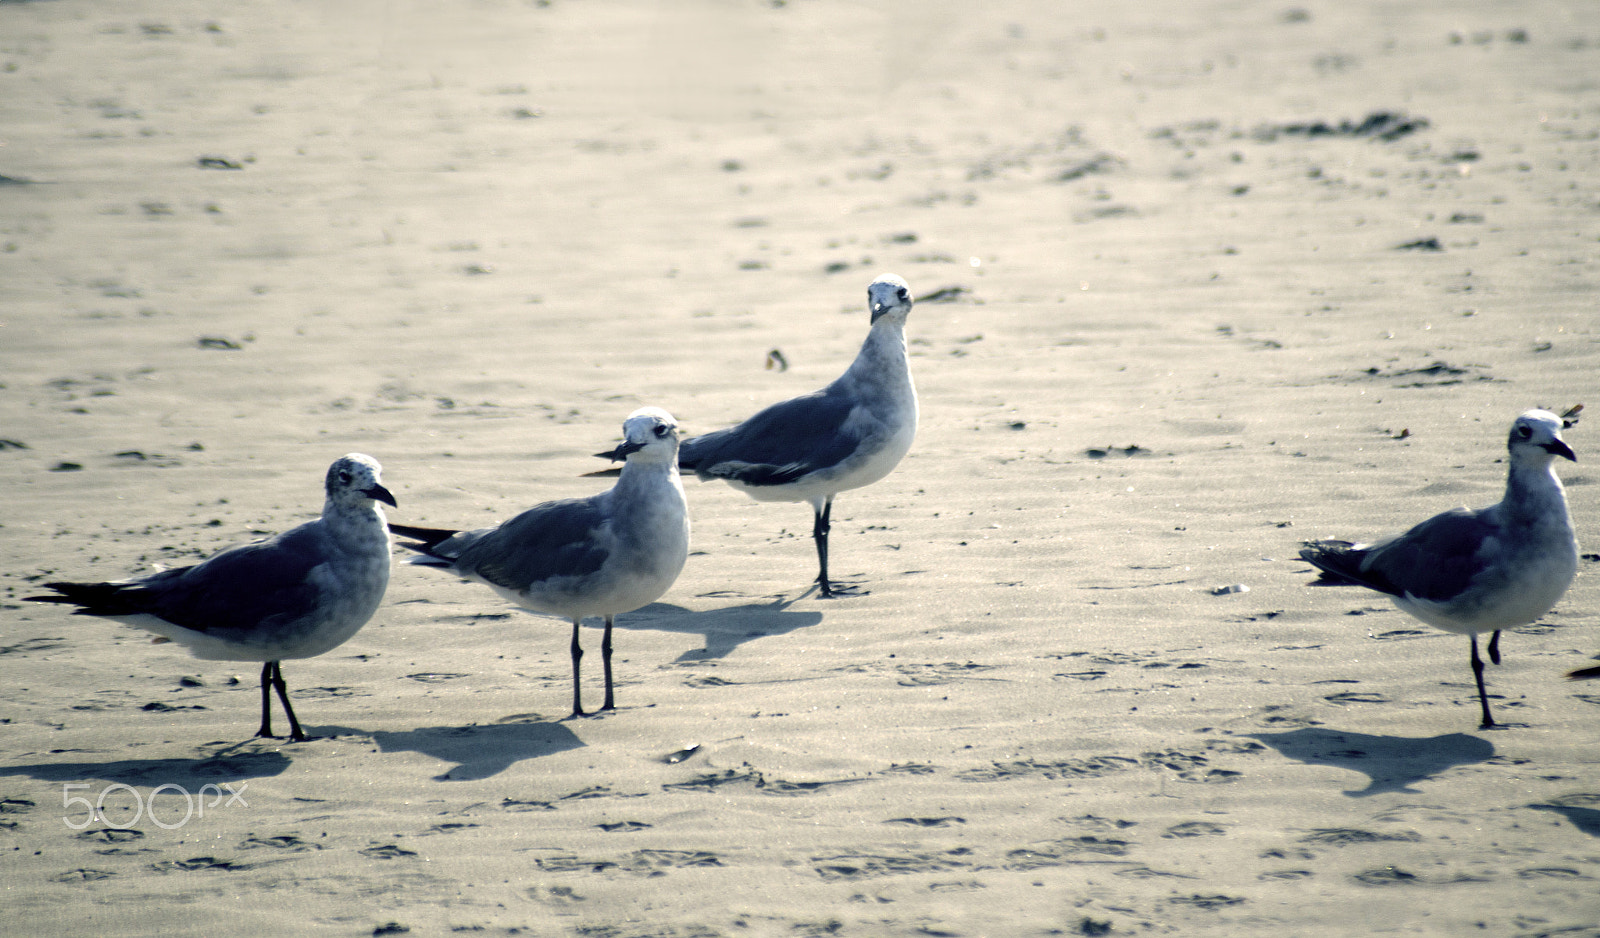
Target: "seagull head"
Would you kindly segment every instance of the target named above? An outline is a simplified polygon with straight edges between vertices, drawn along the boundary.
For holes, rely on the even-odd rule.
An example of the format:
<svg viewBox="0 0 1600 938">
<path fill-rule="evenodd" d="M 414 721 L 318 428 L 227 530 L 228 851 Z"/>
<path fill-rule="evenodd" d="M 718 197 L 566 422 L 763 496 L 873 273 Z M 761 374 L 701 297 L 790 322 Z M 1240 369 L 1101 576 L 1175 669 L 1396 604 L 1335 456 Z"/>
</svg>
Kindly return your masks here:
<svg viewBox="0 0 1600 938">
<path fill-rule="evenodd" d="M 871 322 L 875 323 L 885 315 L 896 314 L 902 322 L 913 306 L 913 299 L 907 282 L 899 276 L 892 274 L 882 274 L 868 286 L 868 297 L 871 314 Z"/>
<path fill-rule="evenodd" d="M 675 460 L 678 447 L 678 424 L 669 412 L 657 407 L 643 407 L 630 414 L 623 423 L 624 441 L 612 450 L 595 455 L 617 461 L 627 460 L 635 454 L 641 454 L 640 460 L 650 462 L 671 462 Z"/>
<path fill-rule="evenodd" d="M 1576 454 L 1560 436 L 1564 425 L 1563 418 L 1546 410 L 1531 410 L 1519 416 L 1512 426 L 1508 441 L 1508 447 L 1513 459 L 1535 456 L 1547 460 L 1556 455 L 1575 462 Z"/>
<path fill-rule="evenodd" d="M 351 453 L 340 458 L 331 465 L 326 476 L 326 492 L 329 500 L 342 503 L 361 502 L 368 500 L 380 501 L 396 507 L 395 498 L 381 482 L 381 466 L 374 458 L 360 453 Z"/>
</svg>

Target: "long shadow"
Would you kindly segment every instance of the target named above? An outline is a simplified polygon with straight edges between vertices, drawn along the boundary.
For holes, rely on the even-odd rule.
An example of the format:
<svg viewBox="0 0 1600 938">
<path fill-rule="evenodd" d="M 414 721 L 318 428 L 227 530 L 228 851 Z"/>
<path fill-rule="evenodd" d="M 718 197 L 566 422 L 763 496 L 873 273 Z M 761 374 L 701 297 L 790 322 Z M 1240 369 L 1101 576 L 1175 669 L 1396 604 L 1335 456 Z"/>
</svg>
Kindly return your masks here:
<svg viewBox="0 0 1600 938">
<path fill-rule="evenodd" d="M 321 727 L 323 732 L 369 736 L 383 752 L 417 752 L 454 764 L 433 779 L 437 781 L 477 780 L 494 776 L 518 762 L 581 747 L 585 745 L 566 725 L 546 722 L 510 722 L 498 724 L 428 727 L 402 732 L 373 732 L 343 727 Z"/>
<path fill-rule="evenodd" d="M 117 759 L 106 761 L 64 761 L 0 766 L 0 776 L 24 776 L 48 782 L 68 782 L 88 779 L 139 786 L 156 787 L 170 782 L 193 792 L 205 785 L 277 776 L 286 770 L 292 761 L 286 754 L 275 752 L 259 752 L 219 753 L 191 758 L 141 759 Z"/>
<path fill-rule="evenodd" d="M 1580 795 L 1556 800 L 1555 802 L 1528 805 L 1530 809 L 1559 813 L 1581 832 L 1593 837 L 1600 838 L 1600 810 L 1571 803 L 1560 803 L 1566 801 L 1584 801 L 1590 803 L 1600 802 L 1600 796 L 1588 795 Z"/>
<path fill-rule="evenodd" d="M 1350 797 L 1364 797 L 1387 792 L 1416 792 L 1411 785 L 1436 776 L 1455 766 L 1484 762 L 1495 754 L 1493 744 L 1479 737 L 1461 733 L 1424 738 L 1380 736 L 1318 728 L 1301 728 L 1287 732 L 1246 734 L 1277 750 L 1285 756 L 1308 764 L 1329 765 L 1365 774 L 1369 780 L 1366 789 L 1344 792 Z"/>
<path fill-rule="evenodd" d="M 770 603 L 752 603 L 701 612 L 695 612 L 672 604 L 655 603 L 616 619 L 616 627 L 634 630 L 647 629 L 701 635 L 703 648 L 686 651 L 678 657 L 680 662 L 724 657 L 748 641 L 784 634 L 821 623 L 823 613 L 814 611 L 797 612 L 787 610 L 794 600 L 780 599 Z"/>
</svg>

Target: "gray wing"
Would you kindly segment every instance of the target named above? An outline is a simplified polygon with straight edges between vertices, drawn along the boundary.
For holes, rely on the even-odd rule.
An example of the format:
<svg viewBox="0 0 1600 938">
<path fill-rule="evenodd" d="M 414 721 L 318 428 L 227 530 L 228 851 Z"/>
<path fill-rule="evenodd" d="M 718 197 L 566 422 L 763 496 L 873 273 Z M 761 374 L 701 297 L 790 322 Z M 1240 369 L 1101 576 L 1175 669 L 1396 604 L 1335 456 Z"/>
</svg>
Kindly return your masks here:
<svg viewBox="0 0 1600 938">
<path fill-rule="evenodd" d="M 1462 594 L 1489 563 L 1482 550 L 1486 541 L 1499 535 L 1501 530 L 1483 511 L 1456 509 L 1430 518 L 1399 537 L 1374 545 L 1368 552 L 1365 568 L 1406 594 L 1434 602 L 1446 601 Z"/>
<path fill-rule="evenodd" d="M 1301 556 L 1321 569 L 1354 583 L 1397 596 L 1409 595 L 1435 602 L 1448 601 L 1464 592 L 1489 563 L 1482 550 L 1486 541 L 1499 535 L 1499 525 L 1483 510 L 1456 509 L 1430 518 L 1401 535 L 1381 541 L 1362 550 L 1342 542 L 1321 542 L 1307 545 Z"/>
<path fill-rule="evenodd" d="M 787 484 L 818 470 L 833 466 L 852 455 L 861 440 L 843 428 L 855 404 L 831 387 L 769 406 L 738 425 L 685 441 L 679 448 L 679 467 L 696 473 L 702 478 L 724 478 L 754 486 Z"/>
<path fill-rule="evenodd" d="M 50 584 L 69 601 L 80 604 L 79 614 L 106 616 L 149 614 L 194 631 L 212 634 L 246 630 L 295 621 L 312 614 L 320 603 L 321 591 L 310 579 L 313 569 L 326 562 L 319 530 L 311 522 L 271 539 L 226 550 L 197 565 L 164 571 L 125 583 L 81 584 Z"/>
<path fill-rule="evenodd" d="M 536 506 L 483 533 L 462 549 L 455 568 L 506 589 L 525 590 L 532 584 L 559 577 L 583 577 L 600 570 L 609 555 L 610 523 L 599 502 L 603 496 L 555 501 Z"/>
</svg>

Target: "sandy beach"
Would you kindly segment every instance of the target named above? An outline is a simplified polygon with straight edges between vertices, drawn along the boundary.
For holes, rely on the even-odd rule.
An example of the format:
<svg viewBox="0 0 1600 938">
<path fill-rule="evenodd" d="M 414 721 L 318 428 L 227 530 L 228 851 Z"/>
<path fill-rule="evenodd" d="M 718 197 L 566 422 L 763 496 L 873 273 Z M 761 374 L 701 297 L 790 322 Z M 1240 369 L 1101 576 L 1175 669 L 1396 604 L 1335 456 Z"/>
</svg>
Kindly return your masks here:
<svg viewBox="0 0 1600 938">
<path fill-rule="evenodd" d="M 1600 654 L 1595 407 L 1600 406 L 1600 21 L 1580 2 L 1162 2 L 1147 4 L 516 0 L 319 4 L 0 1 L 0 885 L 7 934 L 733 936 L 1384 935 L 1600 936 L 1600 683 L 1562 679 Z M 757 502 L 725 485 L 684 479 L 693 526 L 689 563 L 663 600 L 617 619 L 617 710 L 572 720 L 567 624 L 517 610 L 484 588 L 401 562 L 373 621 L 334 652 L 282 665 L 309 742 L 255 738 L 258 664 L 197 660 L 141 631 L 26 600 L 50 580 L 107 580 L 183 564 L 315 517 L 328 463 L 352 451 L 380 460 L 400 524 L 463 528 L 493 524 L 541 501 L 592 494 L 627 413 L 654 404 L 701 434 L 834 379 L 867 334 L 866 284 L 899 273 L 919 298 L 906 329 L 922 414 L 915 446 L 891 476 L 834 504 L 831 570 L 863 595 L 819 600 L 808 505 Z M 1311 589 L 1302 540 L 1374 538 L 1504 491 L 1507 429 L 1521 411 L 1584 404 L 1592 415 L 1565 434 L 1579 461 L 1559 464 L 1583 556 L 1575 584 L 1548 616 L 1505 634 L 1487 680 L 1500 729 L 1480 730 L 1466 638 L 1426 627 L 1371 591 Z M 597 654 L 585 661 L 585 694 L 599 693 Z"/>
</svg>

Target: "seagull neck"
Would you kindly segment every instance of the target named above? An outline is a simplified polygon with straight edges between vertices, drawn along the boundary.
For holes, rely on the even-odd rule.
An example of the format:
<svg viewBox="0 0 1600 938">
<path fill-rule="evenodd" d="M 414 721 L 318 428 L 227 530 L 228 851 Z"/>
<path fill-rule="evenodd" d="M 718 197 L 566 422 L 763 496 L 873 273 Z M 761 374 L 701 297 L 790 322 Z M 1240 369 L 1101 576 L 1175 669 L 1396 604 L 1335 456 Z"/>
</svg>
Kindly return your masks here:
<svg viewBox="0 0 1600 938">
<path fill-rule="evenodd" d="M 673 470 L 675 461 L 667 461 L 659 459 L 645 459 L 633 457 L 625 461 L 614 489 L 625 491 L 658 484 L 663 479 L 677 477 Z"/>
<path fill-rule="evenodd" d="M 641 461 L 635 458 L 625 463 L 616 484 L 609 493 L 613 506 L 632 506 L 626 510 L 617 511 L 613 523 L 615 532 L 626 540 L 657 529 L 662 523 L 681 524 L 686 512 L 686 503 L 675 459 Z"/>
<path fill-rule="evenodd" d="M 855 360 L 846 372 L 846 377 L 854 381 L 889 384 L 903 384 L 909 380 L 903 316 L 885 315 L 873 324 Z"/>
<path fill-rule="evenodd" d="M 1567 518 L 1567 510 L 1563 487 L 1556 473 L 1552 458 L 1512 458 L 1502 510 L 1517 519 L 1530 520 L 1545 518 Z"/>
<path fill-rule="evenodd" d="M 330 498 L 325 504 L 322 517 L 325 525 L 339 540 L 356 541 L 372 539 L 375 533 L 386 540 L 388 536 L 387 519 L 381 505 L 374 501 L 369 501 L 364 505 L 342 504 Z"/>
</svg>

